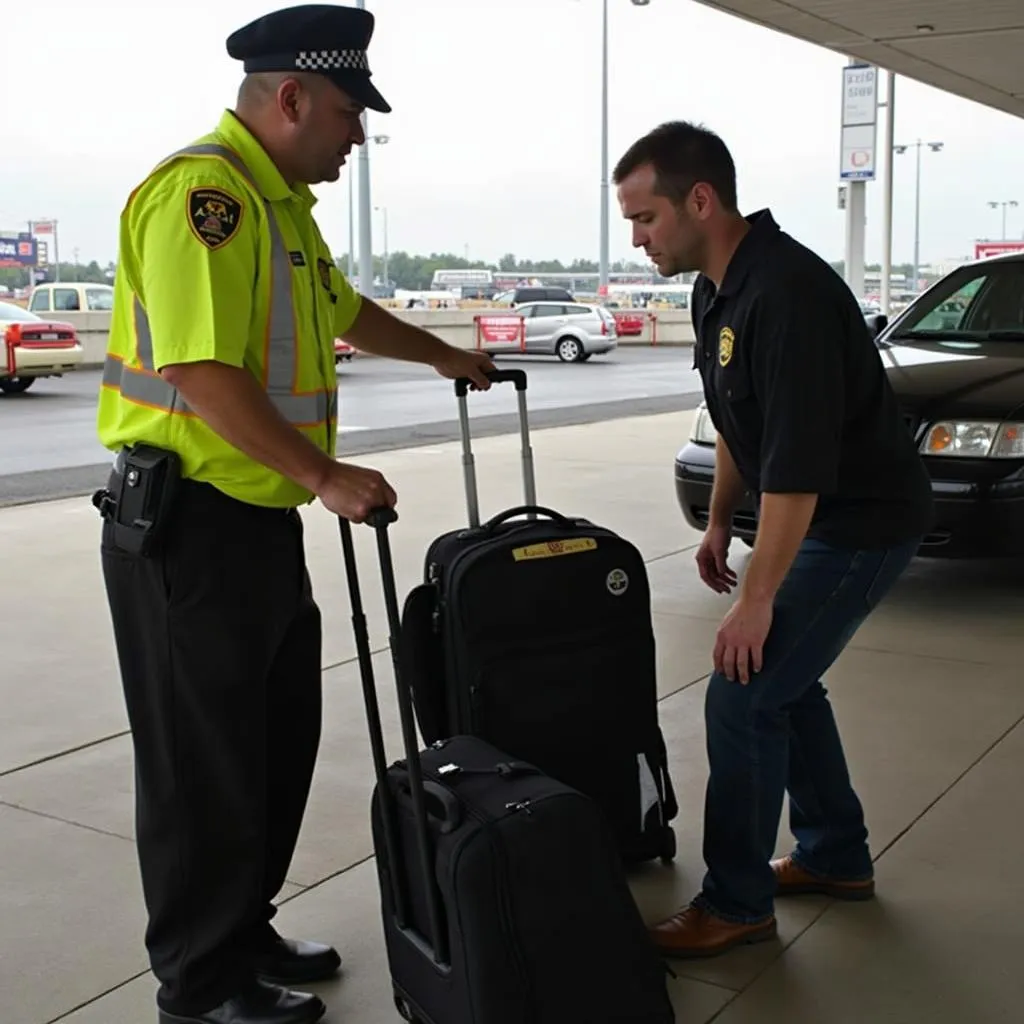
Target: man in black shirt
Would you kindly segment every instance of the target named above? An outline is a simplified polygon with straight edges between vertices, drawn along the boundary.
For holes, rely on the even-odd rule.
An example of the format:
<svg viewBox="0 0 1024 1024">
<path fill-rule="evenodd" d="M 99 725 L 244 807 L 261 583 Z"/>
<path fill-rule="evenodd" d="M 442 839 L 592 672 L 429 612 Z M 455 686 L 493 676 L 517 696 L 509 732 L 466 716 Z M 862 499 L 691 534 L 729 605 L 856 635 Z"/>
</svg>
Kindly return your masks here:
<svg viewBox="0 0 1024 1024">
<path fill-rule="evenodd" d="M 664 276 L 700 270 L 693 294 L 694 354 L 718 440 L 709 525 L 696 557 L 701 579 L 717 593 L 739 592 L 717 633 L 705 710 L 710 777 L 706 796 L 704 850 L 707 871 L 701 892 L 686 908 L 651 931 L 658 948 L 670 956 L 706 956 L 775 936 L 774 896 L 810 892 L 850 899 L 871 898 L 875 885 L 862 808 L 851 784 L 838 731 L 821 678 L 914 556 L 931 522 L 932 500 L 928 476 L 904 423 L 857 301 L 830 266 L 782 231 L 767 209 L 745 218 L 738 212 L 734 163 L 722 140 L 702 127 L 676 122 L 660 126 L 632 146 L 614 171 L 622 212 L 633 225 L 633 245 L 643 248 Z M 732 520 L 745 486 L 759 497 L 758 536 L 742 583 L 727 563 Z M 791 856 L 771 861 L 786 791 L 796 845 Z"/>
</svg>

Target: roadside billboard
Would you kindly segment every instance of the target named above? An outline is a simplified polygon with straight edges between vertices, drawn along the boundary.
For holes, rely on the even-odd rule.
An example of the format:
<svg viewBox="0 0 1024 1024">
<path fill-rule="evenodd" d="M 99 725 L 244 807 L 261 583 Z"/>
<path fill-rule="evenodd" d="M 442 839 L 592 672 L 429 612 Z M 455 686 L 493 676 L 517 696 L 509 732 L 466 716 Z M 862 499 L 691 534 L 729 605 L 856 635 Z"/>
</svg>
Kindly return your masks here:
<svg viewBox="0 0 1024 1024">
<path fill-rule="evenodd" d="M 979 259 L 1011 253 L 1024 252 L 1024 240 L 1019 241 L 1003 241 L 999 242 L 989 241 L 975 243 L 975 259 Z"/>
<path fill-rule="evenodd" d="M 18 234 L 0 233 L 0 267 L 7 268 L 18 268 L 35 267 L 37 263 L 37 243 L 31 234 L 23 232 Z"/>
</svg>

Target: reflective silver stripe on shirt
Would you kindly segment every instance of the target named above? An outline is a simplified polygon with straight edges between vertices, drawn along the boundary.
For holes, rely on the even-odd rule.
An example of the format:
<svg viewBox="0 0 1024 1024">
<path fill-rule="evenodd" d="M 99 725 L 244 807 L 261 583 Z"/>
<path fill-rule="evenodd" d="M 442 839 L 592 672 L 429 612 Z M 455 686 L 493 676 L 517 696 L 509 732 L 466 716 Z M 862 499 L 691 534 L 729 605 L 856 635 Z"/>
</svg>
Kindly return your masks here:
<svg viewBox="0 0 1024 1024">
<path fill-rule="evenodd" d="M 296 395 L 297 343 L 294 316 L 291 261 L 280 228 L 269 202 L 264 201 L 271 238 L 271 272 L 267 346 L 262 384 L 271 401 L 286 420 L 296 426 L 321 424 L 337 414 L 337 390 Z M 118 388 L 125 399 L 172 412 L 190 412 L 187 404 L 179 392 L 155 371 L 152 336 L 146 312 L 136 295 L 133 306 L 133 312 L 139 367 L 128 366 L 116 356 L 108 355 L 104 364 L 103 385 Z M 184 148 L 167 158 L 164 163 L 178 156 L 215 156 L 223 158 L 256 188 L 255 179 L 236 153 L 223 146 L 207 143 Z"/>
</svg>

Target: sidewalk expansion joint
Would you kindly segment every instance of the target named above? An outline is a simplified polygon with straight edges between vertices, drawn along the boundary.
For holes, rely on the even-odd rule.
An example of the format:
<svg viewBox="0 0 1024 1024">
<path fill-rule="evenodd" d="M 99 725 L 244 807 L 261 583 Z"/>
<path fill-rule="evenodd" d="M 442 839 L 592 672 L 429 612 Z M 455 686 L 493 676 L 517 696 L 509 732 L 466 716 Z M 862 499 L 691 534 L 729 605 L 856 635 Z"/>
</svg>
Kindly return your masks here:
<svg viewBox="0 0 1024 1024">
<path fill-rule="evenodd" d="M 124 842 L 134 843 L 134 839 L 130 836 L 126 836 L 118 833 L 42 811 L 6 800 L 0 799 L 0 807 L 5 807 L 38 817 L 88 831 L 93 833 L 120 840 Z"/>
</svg>

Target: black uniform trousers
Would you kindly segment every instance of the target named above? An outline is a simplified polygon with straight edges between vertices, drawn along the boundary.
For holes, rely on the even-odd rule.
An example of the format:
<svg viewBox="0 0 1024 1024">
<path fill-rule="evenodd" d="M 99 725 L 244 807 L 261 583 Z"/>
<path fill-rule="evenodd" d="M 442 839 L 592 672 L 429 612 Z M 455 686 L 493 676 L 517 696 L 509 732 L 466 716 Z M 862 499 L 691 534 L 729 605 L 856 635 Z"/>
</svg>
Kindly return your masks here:
<svg viewBox="0 0 1024 1024">
<path fill-rule="evenodd" d="M 145 558 L 115 548 L 109 523 L 103 524 L 102 562 L 135 753 L 137 846 L 148 919 L 146 942 L 153 971 L 161 983 L 157 1002 L 170 1013 L 200 1014 L 235 994 L 252 974 L 246 953 L 275 937 L 269 922 L 295 848 L 311 782 L 321 730 L 321 620 L 306 571 L 301 520 L 297 511 L 259 508 L 233 500 L 209 485 L 183 481 L 159 549 Z"/>
</svg>

